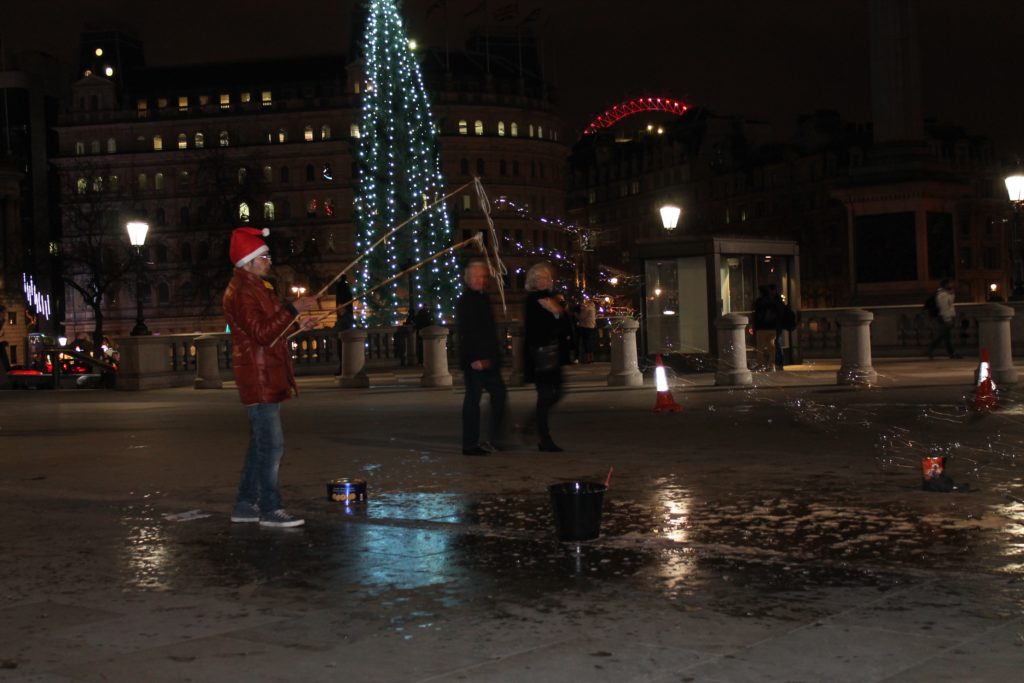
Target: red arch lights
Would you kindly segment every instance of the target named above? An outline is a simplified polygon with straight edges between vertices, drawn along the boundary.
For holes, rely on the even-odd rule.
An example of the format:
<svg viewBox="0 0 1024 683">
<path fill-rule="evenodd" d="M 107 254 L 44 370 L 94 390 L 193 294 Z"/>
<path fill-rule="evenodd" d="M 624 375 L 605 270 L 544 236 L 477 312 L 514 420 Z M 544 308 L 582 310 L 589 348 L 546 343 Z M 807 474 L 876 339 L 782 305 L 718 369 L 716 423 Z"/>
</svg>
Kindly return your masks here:
<svg viewBox="0 0 1024 683">
<path fill-rule="evenodd" d="M 644 97 L 623 102 L 612 107 L 595 118 L 583 132 L 583 136 L 594 133 L 600 129 L 610 127 L 623 118 L 646 111 L 662 111 L 680 116 L 686 112 L 689 107 L 681 101 L 669 98 L 651 97 Z"/>
</svg>

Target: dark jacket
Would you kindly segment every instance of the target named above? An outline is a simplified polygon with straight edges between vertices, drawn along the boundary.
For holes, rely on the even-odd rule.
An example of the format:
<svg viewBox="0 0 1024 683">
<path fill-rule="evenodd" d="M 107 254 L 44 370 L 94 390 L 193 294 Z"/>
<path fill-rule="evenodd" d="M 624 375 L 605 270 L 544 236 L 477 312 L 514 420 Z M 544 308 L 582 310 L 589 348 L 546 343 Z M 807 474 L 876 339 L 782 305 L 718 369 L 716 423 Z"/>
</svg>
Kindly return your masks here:
<svg viewBox="0 0 1024 683">
<path fill-rule="evenodd" d="M 294 308 L 282 304 L 269 284 L 257 276 L 237 267 L 223 297 L 223 311 L 232 334 L 232 354 L 233 370 L 241 400 L 245 405 L 280 402 L 297 394 L 288 342 L 283 336 L 271 347 L 273 340 L 291 328 L 296 312 Z"/>
<path fill-rule="evenodd" d="M 475 291 L 467 288 L 458 299 L 456 305 L 456 320 L 458 337 L 460 369 L 468 371 L 472 362 L 480 360 L 490 361 L 492 368 L 500 368 L 501 356 L 495 321 L 487 293 Z"/>
<path fill-rule="evenodd" d="M 776 331 L 781 321 L 781 312 L 779 308 L 779 302 L 769 296 L 759 296 L 754 303 L 753 317 L 752 324 L 754 330 L 767 330 Z"/>
<path fill-rule="evenodd" d="M 561 377 L 561 368 L 547 372 L 539 372 L 535 371 L 534 356 L 535 350 L 541 347 L 556 344 L 561 347 L 561 337 L 564 329 L 562 320 L 557 318 L 538 302 L 543 298 L 554 298 L 554 293 L 549 291 L 528 292 L 524 307 L 524 379 L 528 382 L 558 382 Z"/>
</svg>

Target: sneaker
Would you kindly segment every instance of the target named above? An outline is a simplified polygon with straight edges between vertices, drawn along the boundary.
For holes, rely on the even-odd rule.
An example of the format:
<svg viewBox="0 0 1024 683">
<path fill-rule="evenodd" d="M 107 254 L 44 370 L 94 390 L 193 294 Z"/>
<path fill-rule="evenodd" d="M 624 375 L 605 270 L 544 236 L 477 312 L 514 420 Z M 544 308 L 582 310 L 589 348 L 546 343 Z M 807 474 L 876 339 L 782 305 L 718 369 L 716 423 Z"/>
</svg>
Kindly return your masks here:
<svg viewBox="0 0 1024 683">
<path fill-rule="evenodd" d="M 234 523 L 256 523 L 260 521 L 260 512 L 257 504 L 242 502 L 237 502 L 234 507 L 231 514 L 230 521 Z"/>
<path fill-rule="evenodd" d="M 279 509 L 272 512 L 261 515 L 258 522 L 261 526 L 285 528 L 286 527 L 296 527 L 304 524 L 304 519 L 294 517 L 290 515 L 283 509 Z"/>
<path fill-rule="evenodd" d="M 488 441 L 481 441 L 478 445 L 478 447 L 490 453 L 500 452 L 503 449 L 492 443 Z"/>
</svg>

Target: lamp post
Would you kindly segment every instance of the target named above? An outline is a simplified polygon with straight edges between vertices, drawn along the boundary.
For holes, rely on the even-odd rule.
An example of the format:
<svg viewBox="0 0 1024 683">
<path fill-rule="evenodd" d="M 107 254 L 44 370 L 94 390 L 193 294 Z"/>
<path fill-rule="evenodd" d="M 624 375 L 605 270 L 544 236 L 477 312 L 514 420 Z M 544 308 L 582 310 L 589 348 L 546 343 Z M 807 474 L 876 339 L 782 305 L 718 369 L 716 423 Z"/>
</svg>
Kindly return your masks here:
<svg viewBox="0 0 1024 683">
<path fill-rule="evenodd" d="M 148 223 L 140 221 L 129 221 L 126 226 L 131 244 L 135 249 L 137 269 L 136 290 L 137 313 L 136 324 L 129 334 L 133 336 L 146 336 L 151 334 L 144 322 L 143 309 L 143 294 L 144 278 L 142 250 L 149 228 Z"/>
<path fill-rule="evenodd" d="M 301 286 L 291 286 L 291 292 L 297 297 L 295 298 L 300 298 L 304 295 L 308 288 Z"/>
<path fill-rule="evenodd" d="M 1015 174 L 1005 178 L 1005 183 L 1010 201 L 1013 205 L 1014 211 L 1010 243 L 1012 271 L 1011 278 L 1011 291 L 1013 299 L 1020 299 L 1024 294 L 1024 275 L 1021 268 L 1022 264 L 1019 240 L 1019 232 L 1020 214 L 1024 206 L 1024 174 Z"/>
</svg>

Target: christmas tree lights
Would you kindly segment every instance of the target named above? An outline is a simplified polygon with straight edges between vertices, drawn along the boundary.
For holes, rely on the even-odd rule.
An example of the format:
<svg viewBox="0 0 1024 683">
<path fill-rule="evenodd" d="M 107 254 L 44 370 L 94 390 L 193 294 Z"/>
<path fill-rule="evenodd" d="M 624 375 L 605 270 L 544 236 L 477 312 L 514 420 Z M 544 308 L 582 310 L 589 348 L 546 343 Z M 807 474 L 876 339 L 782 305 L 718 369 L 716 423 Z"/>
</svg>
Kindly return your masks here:
<svg viewBox="0 0 1024 683">
<path fill-rule="evenodd" d="M 417 216 L 360 262 L 353 291 L 362 304 L 358 313 L 363 325 L 401 325 L 406 304 L 409 312 L 430 304 L 435 322 L 442 324 L 452 319 L 459 278 L 455 252 L 430 263 L 390 285 L 369 294 L 371 287 L 426 259 L 453 243 L 453 230 L 445 204 L 437 201 L 444 195 L 444 183 L 440 165 L 438 135 L 421 72 L 394 0 L 370 0 L 367 5 L 367 22 L 362 44 L 363 72 L 360 136 L 355 143 L 358 175 L 354 211 L 357 253 L 362 253 L 404 220 Z"/>
</svg>

